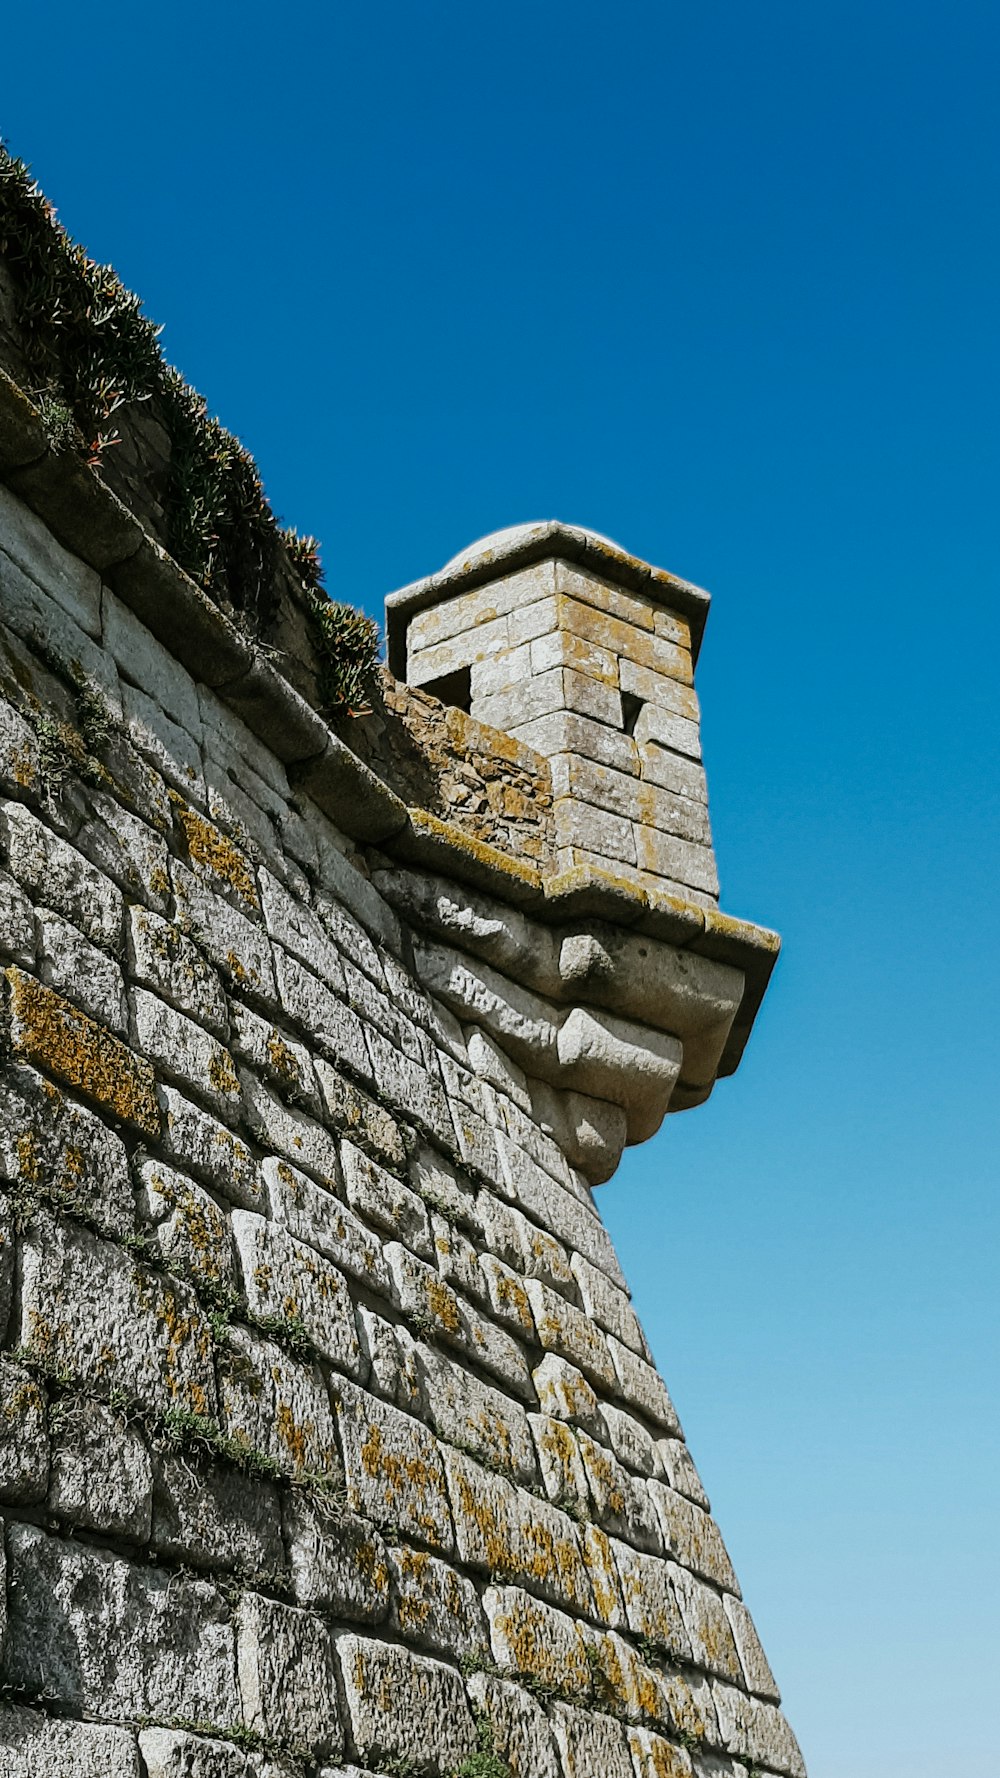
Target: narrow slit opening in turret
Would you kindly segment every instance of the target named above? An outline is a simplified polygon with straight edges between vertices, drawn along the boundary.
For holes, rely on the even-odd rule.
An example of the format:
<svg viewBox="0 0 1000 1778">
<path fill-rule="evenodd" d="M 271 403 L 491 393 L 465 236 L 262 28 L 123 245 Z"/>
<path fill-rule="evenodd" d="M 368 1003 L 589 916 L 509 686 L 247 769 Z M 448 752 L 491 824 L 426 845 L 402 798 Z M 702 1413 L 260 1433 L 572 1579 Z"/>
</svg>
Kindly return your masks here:
<svg viewBox="0 0 1000 1778">
<path fill-rule="evenodd" d="M 467 666 L 420 685 L 418 689 L 440 700 L 443 704 L 457 708 L 468 714 L 471 707 L 471 668 Z"/>
<path fill-rule="evenodd" d="M 622 692 L 621 697 L 623 716 L 623 727 L 626 735 L 633 735 L 640 714 L 643 707 L 643 700 L 632 693 Z"/>
</svg>

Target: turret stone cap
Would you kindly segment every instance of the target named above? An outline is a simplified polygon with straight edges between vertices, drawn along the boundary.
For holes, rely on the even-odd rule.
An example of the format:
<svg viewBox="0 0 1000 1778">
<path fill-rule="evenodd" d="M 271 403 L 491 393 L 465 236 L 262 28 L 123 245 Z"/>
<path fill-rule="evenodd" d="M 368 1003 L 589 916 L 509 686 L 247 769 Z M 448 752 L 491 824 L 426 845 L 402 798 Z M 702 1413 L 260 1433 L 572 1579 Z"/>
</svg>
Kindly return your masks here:
<svg viewBox="0 0 1000 1778">
<path fill-rule="evenodd" d="M 536 563 L 554 558 L 580 564 L 611 583 L 639 593 L 686 618 L 690 626 L 692 657 L 696 662 L 711 598 L 705 590 L 639 558 L 598 532 L 550 519 L 508 527 L 486 535 L 449 560 L 442 569 L 391 594 L 385 599 L 388 667 L 399 678 L 406 676 L 406 633 L 411 619 L 421 611 Z"/>
</svg>

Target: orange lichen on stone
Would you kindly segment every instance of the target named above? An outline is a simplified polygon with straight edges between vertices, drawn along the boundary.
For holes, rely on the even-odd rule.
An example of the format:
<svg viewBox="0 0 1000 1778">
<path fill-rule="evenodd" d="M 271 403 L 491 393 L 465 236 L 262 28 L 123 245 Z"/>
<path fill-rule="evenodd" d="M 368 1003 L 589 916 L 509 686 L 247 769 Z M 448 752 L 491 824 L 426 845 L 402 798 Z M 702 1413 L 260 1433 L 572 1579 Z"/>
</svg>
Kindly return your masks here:
<svg viewBox="0 0 1000 1778">
<path fill-rule="evenodd" d="M 461 1329 L 461 1315 L 456 1297 L 446 1284 L 436 1279 L 428 1279 L 425 1288 L 425 1294 L 430 1313 L 447 1332 L 457 1336 Z"/>
<path fill-rule="evenodd" d="M 251 867 L 246 857 L 223 833 L 172 791 L 171 800 L 183 831 L 190 860 L 207 868 L 251 906 L 257 909 L 259 901 Z"/>
<path fill-rule="evenodd" d="M 154 1091 L 154 1076 L 151 1064 L 136 1055 L 116 1037 L 50 989 L 15 967 L 5 971 L 10 990 L 11 1038 L 14 1051 L 86 1095 L 111 1114 L 151 1137 L 159 1136 L 161 1122 Z"/>
<path fill-rule="evenodd" d="M 591 1672 L 582 1641 L 578 1640 L 571 1648 L 559 1646 L 554 1639 L 544 1610 L 525 1597 L 512 1605 L 511 1609 L 498 1617 L 497 1626 L 506 1644 L 510 1659 L 517 1673 L 539 1684 L 575 1697 L 587 1696 L 591 1689 Z"/>
</svg>

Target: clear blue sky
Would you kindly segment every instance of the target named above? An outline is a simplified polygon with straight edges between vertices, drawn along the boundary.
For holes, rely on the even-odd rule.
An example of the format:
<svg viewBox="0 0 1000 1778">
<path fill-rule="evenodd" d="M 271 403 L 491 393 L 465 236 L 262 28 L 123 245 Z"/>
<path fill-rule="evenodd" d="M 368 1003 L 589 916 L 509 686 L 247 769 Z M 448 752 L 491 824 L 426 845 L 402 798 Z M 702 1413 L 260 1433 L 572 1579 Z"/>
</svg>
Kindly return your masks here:
<svg viewBox="0 0 1000 1778">
<path fill-rule="evenodd" d="M 816 1778 L 923 1778 L 1000 1772 L 996 1733 L 998 972 L 997 867 L 998 13 L 985 3 L 638 3 L 207 5 L 166 7 L 45 5 L 4 15 L 0 110 L 9 145 L 30 161 L 69 228 L 145 297 L 173 359 L 256 454 L 279 513 L 322 538 L 331 589 L 368 607 L 492 527 L 548 515 L 588 524 L 714 591 L 699 683 L 725 908 L 780 928 L 786 948 L 741 1074 L 626 1162 L 601 1199 Z"/>
</svg>

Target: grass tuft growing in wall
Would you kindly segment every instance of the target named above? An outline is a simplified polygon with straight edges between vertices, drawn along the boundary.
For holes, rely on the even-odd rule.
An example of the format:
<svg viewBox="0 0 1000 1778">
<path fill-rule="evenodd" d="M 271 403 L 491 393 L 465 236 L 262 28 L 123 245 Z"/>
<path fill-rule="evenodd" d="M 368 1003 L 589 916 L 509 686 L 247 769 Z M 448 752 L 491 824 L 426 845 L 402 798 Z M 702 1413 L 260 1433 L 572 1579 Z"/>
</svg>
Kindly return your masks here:
<svg viewBox="0 0 1000 1778">
<path fill-rule="evenodd" d="M 29 394 L 37 406 L 52 450 L 80 456 L 98 471 L 118 443 L 130 409 L 147 402 L 170 442 L 169 469 L 162 497 L 167 547 L 178 563 L 217 602 L 233 612 L 252 636 L 263 636 L 276 615 L 281 566 L 288 564 L 302 585 L 320 669 L 321 699 L 325 707 L 358 710 L 366 705 L 378 657 L 379 638 L 376 623 L 350 607 L 331 602 L 325 594 L 316 540 L 277 526 L 251 455 L 208 411 L 205 402 L 164 359 L 159 342 L 160 328 L 143 314 L 140 299 L 122 285 L 112 267 L 96 263 L 69 236 L 25 164 L 0 145 L 0 256 L 12 284 L 18 343 L 30 377 Z"/>
</svg>

